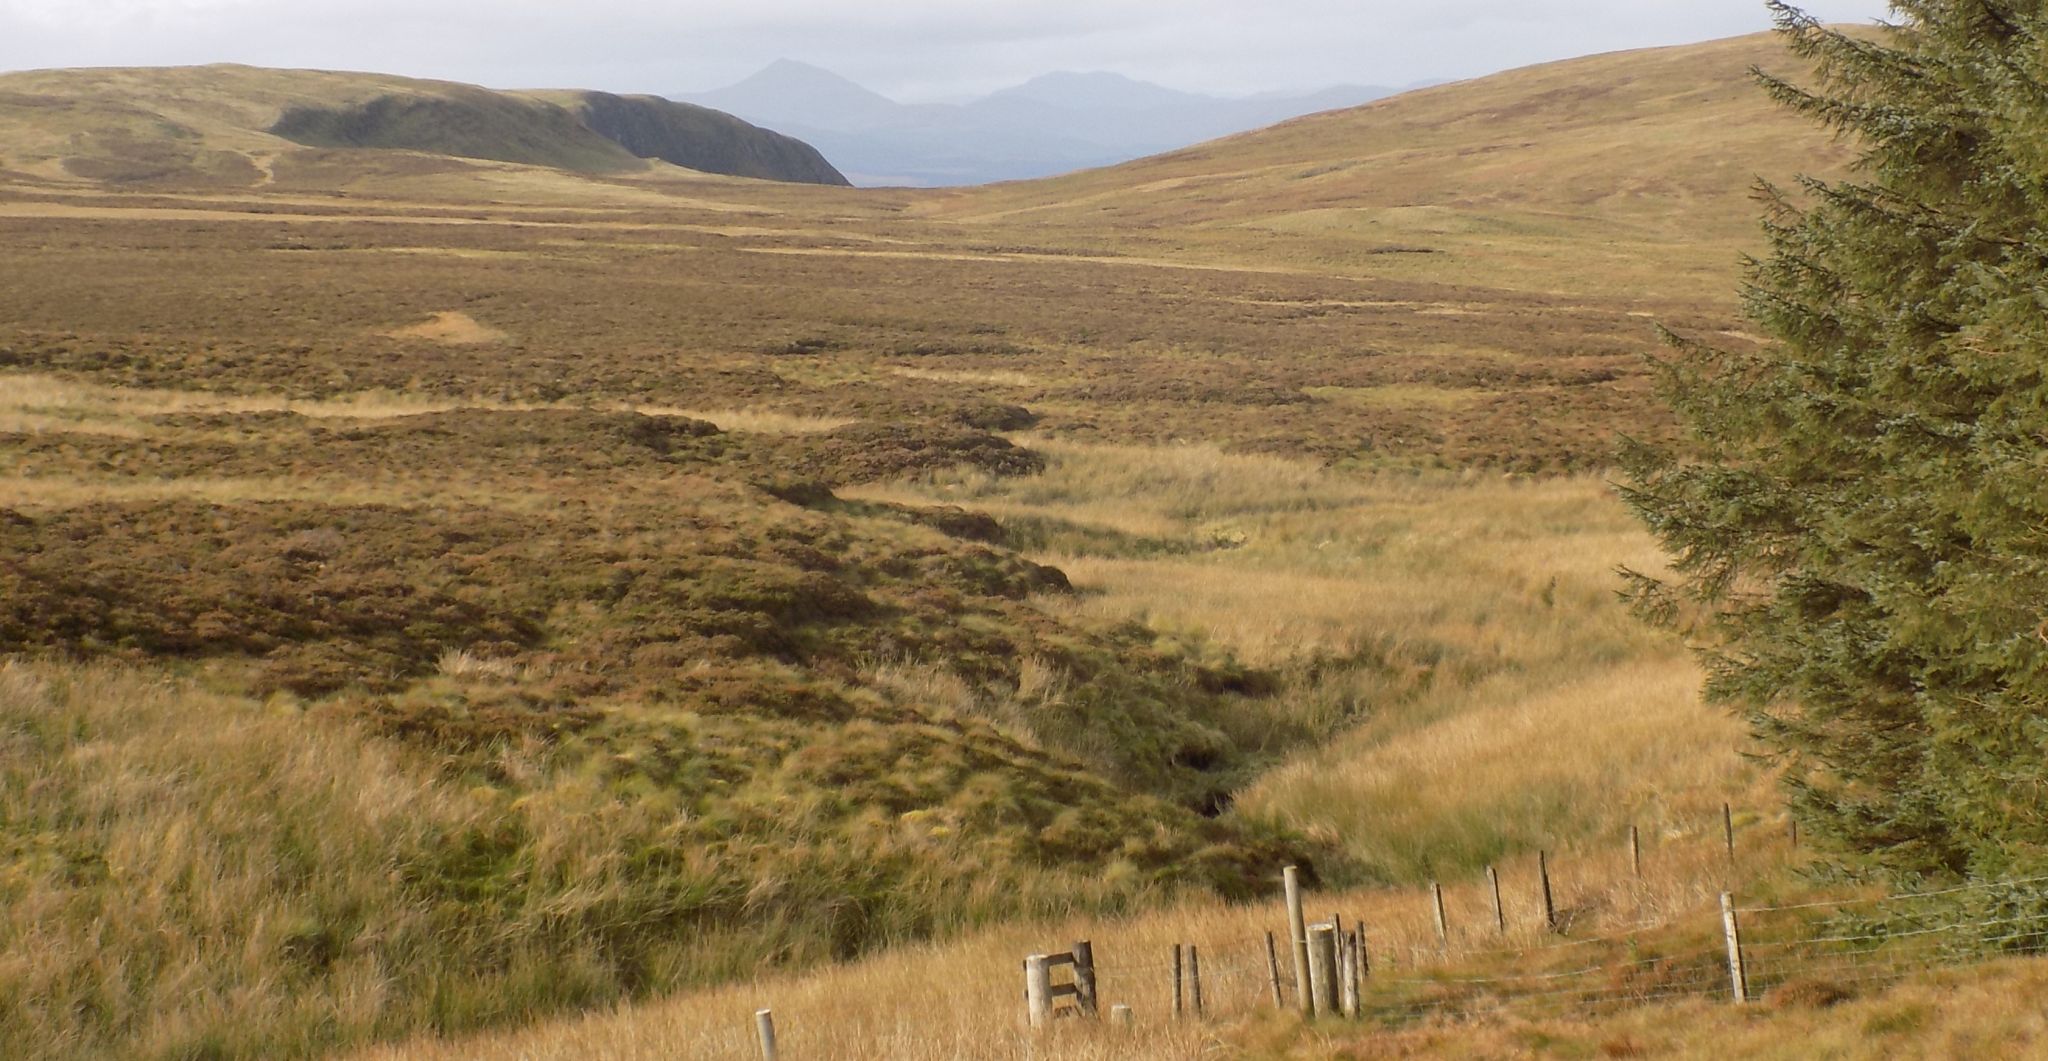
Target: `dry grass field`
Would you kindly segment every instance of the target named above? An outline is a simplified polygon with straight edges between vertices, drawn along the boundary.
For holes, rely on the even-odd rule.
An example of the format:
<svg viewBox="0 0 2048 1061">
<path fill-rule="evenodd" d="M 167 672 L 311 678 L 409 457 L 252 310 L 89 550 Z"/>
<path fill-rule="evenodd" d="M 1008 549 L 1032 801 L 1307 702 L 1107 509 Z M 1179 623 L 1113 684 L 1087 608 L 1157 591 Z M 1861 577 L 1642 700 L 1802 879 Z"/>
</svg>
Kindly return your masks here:
<svg viewBox="0 0 2048 1061">
<path fill-rule="evenodd" d="M 1416 1056 L 1701 1052 L 1711 1030 L 1765 1048 L 1862 1020 L 1934 1049 L 1961 1031 L 1925 984 L 1759 1025 L 1688 1001 L 1671 1015 L 1550 1014 L 1511 1002 L 1483 1018 L 1406 1024 L 1383 1040 L 1264 1015 L 1261 942 L 1279 865 L 1309 866 L 1322 901 L 1368 924 L 1387 961 L 1425 978 L 1553 969 L 1565 941 L 1611 956 L 1709 947 L 1717 892 L 1798 893 L 1767 771 L 1744 757 L 1737 724 L 1700 704 L 1690 658 L 1622 612 L 1615 567 L 1660 562 L 1602 478 L 1619 435 L 1668 436 L 1643 364 L 1658 324 L 1745 344 L 1733 297 L 1753 178 L 1833 168 L 1840 150 L 1771 112 L 1743 72 L 1783 53 L 1759 38 L 1565 64 L 1429 91 L 1104 172 L 965 192 L 861 192 L 650 172 L 590 175 L 394 152 L 297 151 L 258 165 L 99 181 L 23 166 L 0 188 L 0 998 L 0 1052 L 45 1056 L 745 1056 L 754 1007 L 787 1014 L 786 1057 L 1042 1057 L 1017 1031 L 1016 960 L 1065 939 L 1094 938 L 1141 1017 L 1136 1041 L 1070 1033 L 1059 1057 Z M 1218 1021 L 1169 1026 L 1157 967 L 1173 941 L 1210 953 Z M 1539 849 L 1558 858 L 1565 938 L 1535 928 L 1526 888 Z M 1475 919 L 1486 866 L 1516 882 L 1508 956 Z M 1438 966 L 1419 886 L 1438 879 L 1461 914 L 1458 956 Z M 1744 860 L 1730 871 L 1717 847 L 1721 804 L 1737 805 Z M 1629 824 L 1651 839 L 1652 872 L 1637 881 L 1618 855 Z M 208 82 L 180 105 L 225 108 Z M 2036 1034 L 2009 1013 L 1986 1036 Z"/>
</svg>

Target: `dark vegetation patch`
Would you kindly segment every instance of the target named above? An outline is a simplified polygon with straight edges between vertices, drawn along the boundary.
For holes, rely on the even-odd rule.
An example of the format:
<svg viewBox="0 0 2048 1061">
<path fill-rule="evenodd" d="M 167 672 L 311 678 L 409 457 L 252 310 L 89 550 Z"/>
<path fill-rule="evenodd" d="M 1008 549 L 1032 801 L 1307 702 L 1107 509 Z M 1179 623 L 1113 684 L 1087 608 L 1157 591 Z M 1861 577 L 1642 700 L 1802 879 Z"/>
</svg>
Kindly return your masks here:
<svg viewBox="0 0 2048 1061">
<path fill-rule="evenodd" d="M 1024 475 L 1043 470 L 1044 458 L 1001 437 L 967 427 L 889 423 L 855 423 L 808 439 L 798 460 L 798 468 L 833 483 L 858 483 L 897 478 L 920 472 L 940 471 L 965 466 L 996 475 Z"/>
<path fill-rule="evenodd" d="M 314 148 L 383 148 L 543 166 L 592 173 L 628 171 L 644 165 L 634 154 L 585 125 L 563 107 L 467 87 L 447 86 L 444 95 L 386 94 L 348 106 L 297 106 L 287 109 L 267 131 L 286 140 Z"/>
<path fill-rule="evenodd" d="M 578 93 L 572 110 L 583 125 L 640 158 L 660 160 L 702 172 L 776 180 L 843 186 L 850 184 L 815 148 L 801 141 L 753 125 L 717 110 L 650 96 L 621 96 L 600 92 Z"/>
</svg>

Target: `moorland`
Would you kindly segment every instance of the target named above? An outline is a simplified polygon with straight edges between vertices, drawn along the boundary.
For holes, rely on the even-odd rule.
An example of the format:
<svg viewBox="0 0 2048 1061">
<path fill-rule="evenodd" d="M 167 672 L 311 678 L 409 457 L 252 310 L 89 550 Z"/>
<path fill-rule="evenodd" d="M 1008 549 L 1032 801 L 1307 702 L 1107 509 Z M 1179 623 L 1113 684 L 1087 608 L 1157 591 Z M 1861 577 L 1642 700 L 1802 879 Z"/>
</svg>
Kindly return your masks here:
<svg viewBox="0 0 2048 1061">
<path fill-rule="evenodd" d="M 747 1049 L 741 1018 L 764 992 L 831 1022 L 810 1052 L 835 1056 L 1026 1056 L 1015 1030 L 1014 961 L 1047 934 L 1162 945 L 1191 926 L 1248 934 L 1285 863 L 1401 934 L 1415 885 L 1525 869 L 1540 850 L 1584 855 L 1565 897 L 1579 932 L 1692 919 L 1724 885 L 1796 889 L 1769 771 L 1744 757 L 1740 724 L 1700 702 L 1693 659 L 1621 608 L 1615 568 L 1662 563 L 1605 481 L 1618 439 L 1676 437 L 1649 379 L 1660 327 L 1740 346 L 1739 255 L 1756 247 L 1752 176 L 1834 172 L 1847 154 L 1754 91 L 1746 68 L 1791 62 L 1765 37 L 1558 64 L 1420 92 L 1116 168 L 1042 182 L 940 192 L 862 191 L 647 170 L 589 173 L 412 151 L 241 143 L 261 171 L 6 172 L 0 198 L 0 780 L 2 1040 L 38 1056 L 280 1056 L 397 1044 L 392 1056 L 721 1055 Z M 1146 1056 L 1321 1049 L 1288 1025 L 1160 1026 Z M 1623 882 L 1603 854 L 1633 824 L 1671 852 L 1648 881 Z M 1648 1034 L 1657 1017 L 1622 1019 L 1541 1032 L 1594 1048 Z M 429 1041 L 662 997 L 675 1000 L 495 1038 Z M 1744 807 L 1742 866 L 1713 861 L 1722 804 Z M 1416 1052 L 1520 1032 L 1417 1031 Z"/>
</svg>

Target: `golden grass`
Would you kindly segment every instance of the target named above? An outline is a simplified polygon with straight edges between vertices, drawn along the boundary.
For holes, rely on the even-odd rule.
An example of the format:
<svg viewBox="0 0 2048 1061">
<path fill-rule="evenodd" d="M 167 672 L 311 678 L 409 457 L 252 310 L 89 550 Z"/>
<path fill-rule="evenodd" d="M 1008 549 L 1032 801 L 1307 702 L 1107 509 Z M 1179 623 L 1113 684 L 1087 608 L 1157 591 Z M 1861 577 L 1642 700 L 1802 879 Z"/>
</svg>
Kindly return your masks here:
<svg viewBox="0 0 2048 1061">
<path fill-rule="evenodd" d="M 1690 835 L 1726 800 L 1758 807 L 1774 803 L 1767 777 L 1741 757 L 1743 730 L 1730 716 L 1700 703 L 1698 668 L 1683 652 L 1629 617 L 1614 598 L 1620 565 L 1656 571 L 1663 557 L 1597 478 L 1525 480 L 1482 475 L 1346 475 L 1294 459 L 1226 454 L 1210 447 L 1115 447 L 1039 441 L 1053 462 L 1043 476 L 1005 482 L 969 474 L 851 492 L 872 500 L 961 502 L 1012 522 L 1036 515 L 1185 543 L 1184 554 L 1135 557 L 1052 551 L 1038 557 L 1065 570 L 1084 594 L 1062 607 L 1098 618 L 1143 618 L 1160 630 L 1213 643 L 1256 665 L 1284 667 L 1309 655 L 1345 658 L 1367 653 L 1386 663 L 1295 691 L 1281 710 L 1352 731 L 1267 773 L 1240 797 L 1240 807 L 1340 841 L 1351 854 L 1396 879 L 1412 880 L 1640 826 L 1653 835 Z"/>
<path fill-rule="evenodd" d="M 756 1058 L 752 1014 L 761 1007 L 775 1010 L 783 1056 L 829 1059 L 897 1058 L 915 1061 L 1044 1057 L 1162 1059 L 1244 1056 L 1247 1041 L 1272 1008 L 1263 934 L 1272 930 L 1285 943 L 1284 908 L 1274 899 L 1245 907 L 1192 902 L 1118 921 L 1085 920 L 1009 926 L 954 943 L 914 947 L 800 976 L 776 976 L 510 1033 L 437 1042 L 422 1040 L 363 1053 L 364 1061 L 457 1058 Z M 1718 891 L 1780 870 L 1788 853 L 1772 834 L 1744 833 L 1745 867 L 1731 873 L 1716 839 L 1651 845 L 1642 879 L 1633 878 L 1621 849 L 1567 855 L 1553 861 L 1553 881 L 1565 937 L 1541 928 L 1532 858 L 1501 865 L 1508 930 L 1504 935 L 1492 923 L 1490 890 L 1477 878 L 1445 882 L 1453 946 L 1448 960 L 1439 950 L 1427 891 L 1415 889 L 1309 894 L 1307 907 L 1315 920 L 1335 914 L 1365 927 L 1378 976 L 1400 978 L 1478 975 L 1527 962 L 1539 969 L 1586 960 L 1582 941 L 1637 935 L 1670 953 L 1710 953 L 1718 941 Z M 1103 1004 L 1133 1006 L 1135 1029 L 1068 1023 L 1043 1041 L 1023 1028 L 1019 960 L 1027 954 L 1060 951 L 1079 938 L 1095 946 Z M 1201 952 L 1207 1021 L 1171 1021 L 1170 954 L 1175 943 L 1194 944 Z M 1304 1043 L 1328 1043 L 1319 1033 Z"/>
<path fill-rule="evenodd" d="M 773 435 L 800 435 L 825 433 L 855 422 L 852 417 L 807 416 L 762 408 L 721 409 L 701 409 L 643 405 L 634 407 L 636 412 L 656 416 L 683 416 L 711 423 L 725 431 Z"/>
<path fill-rule="evenodd" d="M 967 370 L 938 370 L 896 366 L 889 371 L 904 378 L 946 383 L 977 384 L 1013 388 L 1028 388 L 1040 386 L 1040 380 L 1022 372 L 998 370 L 973 371 Z"/>
<path fill-rule="evenodd" d="M 428 321 L 382 333 L 388 337 L 402 339 L 419 339 L 452 345 L 476 345 L 500 342 L 508 337 L 505 332 L 482 324 L 467 314 L 457 311 L 445 311 L 434 314 Z"/>
<path fill-rule="evenodd" d="M 27 431 L 61 429 L 124 434 L 147 433 L 137 422 L 144 417 L 181 414 L 241 414 L 267 412 L 290 412 L 310 417 L 378 419 L 443 412 L 461 408 L 534 409 L 551 407 L 543 404 L 437 398 L 387 391 L 374 391 L 320 401 L 296 400 L 274 395 L 241 395 L 208 391 L 108 386 L 31 373 L 0 372 L 0 431 Z"/>
<path fill-rule="evenodd" d="M 315 418 L 377 420 L 469 409 L 521 411 L 594 407 L 587 404 L 568 402 L 510 402 L 492 399 L 455 399 L 389 391 L 373 391 L 323 400 L 302 400 L 273 395 L 243 395 L 206 391 L 107 386 L 30 373 L 0 373 L 0 431 L 29 433 L 63 431 L 141 438 L 151 433 L 146 417 L 180 414 L 234 414 L 288 412 Z M 709 422 L 727 431 L 780 435 L 823 433 L 853 422 L 851 417 L 808 416 L 760 408 L 726 409 L 694 409 L 652 404 L 597 403 L 596 409 L 626 409 L 652 416 L 684 416 Z"/>
</svg>

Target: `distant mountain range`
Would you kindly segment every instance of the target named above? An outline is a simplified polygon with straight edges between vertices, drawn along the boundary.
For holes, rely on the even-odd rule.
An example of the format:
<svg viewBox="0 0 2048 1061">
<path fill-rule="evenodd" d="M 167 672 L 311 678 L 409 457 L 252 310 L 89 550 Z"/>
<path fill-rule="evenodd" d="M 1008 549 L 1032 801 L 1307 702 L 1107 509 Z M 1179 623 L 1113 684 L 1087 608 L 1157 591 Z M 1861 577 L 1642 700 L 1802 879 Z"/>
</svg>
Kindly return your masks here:
<svg viewBox="0 0 2048 1061">
<path fill-rule="evenodd" d="M 731 87 L 675 96 L 797 137 L 817 148 L 857 185 L 958 186 L 1039 177 L 1122 162 L 1269 125 L 1306 114 L 1358 105 L 1400 92 L 1397 88 L 1346 85 L 1307 94 L 1270 94 L 1247 98 L 1226 98 L 1178 91 L 1111 73 L 1053 73 L 965 104 L 901 104 L 829 71 L 786 59 Z"/>
</svg>

